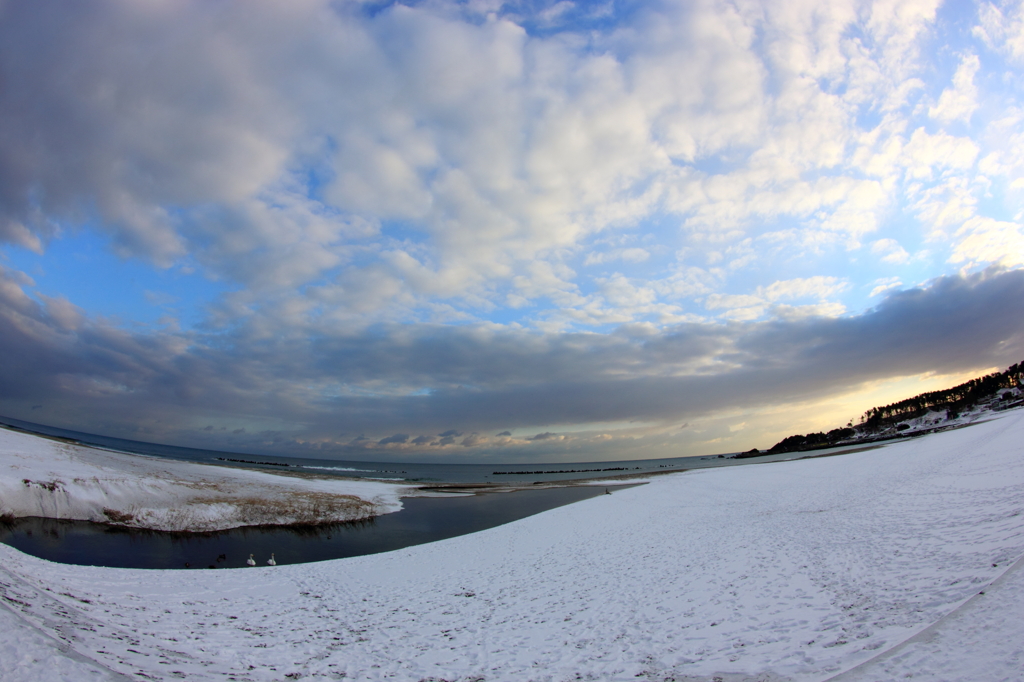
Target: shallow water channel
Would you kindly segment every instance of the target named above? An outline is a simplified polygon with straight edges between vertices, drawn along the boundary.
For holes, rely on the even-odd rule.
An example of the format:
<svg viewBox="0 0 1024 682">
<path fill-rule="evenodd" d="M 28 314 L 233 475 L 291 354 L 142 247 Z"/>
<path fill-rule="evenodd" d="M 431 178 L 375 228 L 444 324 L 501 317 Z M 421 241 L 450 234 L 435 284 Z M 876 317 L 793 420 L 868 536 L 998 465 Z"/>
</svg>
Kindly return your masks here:
<svg viewBox="0 0 1024 682">
<path fill-rule="evenodd" d="M 68 521 L 31 517 L 0 524 L 0 541 L 39 558 L 62 563 L 126 568 L 197 569 L 244 567 L 251 552 L 259 565 L 265 565 L 273 552 L 278 564 L 302 563 L 377 553 L 449 538 L 490 528 L 553 508 L 604 494 L 603 485 L 533 489 L 448 497 L 403 498 L 403 510 L 364 521 L 313 527 L 247 527 L 209 533 L 178 533 L 132 530 L 84 521 Z M 629 486 L 608 486 L 611 492 Z"/>
</svg>

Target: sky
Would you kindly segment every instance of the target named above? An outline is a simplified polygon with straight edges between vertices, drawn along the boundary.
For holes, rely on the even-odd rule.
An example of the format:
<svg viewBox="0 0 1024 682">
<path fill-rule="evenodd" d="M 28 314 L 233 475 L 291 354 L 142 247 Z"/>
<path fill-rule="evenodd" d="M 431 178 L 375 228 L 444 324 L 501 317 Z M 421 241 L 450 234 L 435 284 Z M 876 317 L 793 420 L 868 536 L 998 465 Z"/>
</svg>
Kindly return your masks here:
<svg viewBox="0 0 1024 682">
<path fill-rule="evenodd" d="M 843 426 L 870 408 L 1024 361 L 1024 6 L 1020 3 L 905 1 L 428 1 L 422 2 L 111 0 L 45 3 L 0 0 L 0 415 L 130 439 L 232 451 L 374 461 L 586 461 L 685 456 L 767 448 L 785 436 Z"/>
</svg>

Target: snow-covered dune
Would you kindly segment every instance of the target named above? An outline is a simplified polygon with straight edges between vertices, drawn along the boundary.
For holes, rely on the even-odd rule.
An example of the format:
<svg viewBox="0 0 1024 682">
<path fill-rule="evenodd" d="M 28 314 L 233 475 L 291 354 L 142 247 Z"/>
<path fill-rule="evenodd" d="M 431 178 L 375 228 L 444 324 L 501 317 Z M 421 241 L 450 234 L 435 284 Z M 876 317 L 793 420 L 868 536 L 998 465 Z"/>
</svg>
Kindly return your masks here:
<svg viewBox="0 0 1024 682">
<path fill-rule="evenodd" d="M 1020 679 L 1024 604 L 1024 571 L 1010 568 L 1024 552 L 1024 413 L 1016 409 L 986 423 L 848 455 L 670 474 L 641 486 L 556 509 L 487 531 L 395 552 L 313 564 L 212 571 L 149 571 L 53 565 L 0 545 L 0 625 L 7 634 L 0 650 L 2 680 L 110 679 L 187 680 L 716 680 L 894 680 L 1013 680 Z"/>
<path fill-rule="evenodd" d="M 0 515 L 30 516 L 97 521 L 133 527 L 163 530 L 209 531 L 248 525 L 331 522 L 359 519 L 400 509 L 399 493 L 405 488 L 380 482 L 293 477 L 249 470 L 141 456 L 69 444 L 0 428 Z"/>
</svg>

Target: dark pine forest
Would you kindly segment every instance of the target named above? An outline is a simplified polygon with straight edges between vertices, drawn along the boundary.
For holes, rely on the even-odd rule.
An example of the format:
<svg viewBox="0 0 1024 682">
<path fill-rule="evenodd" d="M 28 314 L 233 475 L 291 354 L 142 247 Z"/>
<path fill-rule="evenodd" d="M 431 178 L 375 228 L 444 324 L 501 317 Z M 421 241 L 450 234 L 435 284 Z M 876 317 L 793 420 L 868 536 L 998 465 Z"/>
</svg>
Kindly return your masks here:
<svg viewBox="0 0 1024 682">
<path fill-rule="evenodd" d="M 864 413 L 856 427 L 852 421 L 846 426 L 829 431 L 789 436 L 764 452 L 755 450 L 736 456 L 741 458 L 769 454 L 828 447 L 842 443 L 857 442 L 869 442 L 909 429 L 908 425 L 901 423 L 934 412 L 945 412 L 945 421 L 954 420 L 963 412 L 984 403 L 1007 407 L 1022 402 L 1016 392 L 1009 391 L 1000 396 L 1000 392 L 1016 388 L 1024 384 L 1024 361 L 1011 366 L 1004 371 L 976 378 L 947 389 L 924 393 L 888 405 L 871 408 Z"/>
</svg>

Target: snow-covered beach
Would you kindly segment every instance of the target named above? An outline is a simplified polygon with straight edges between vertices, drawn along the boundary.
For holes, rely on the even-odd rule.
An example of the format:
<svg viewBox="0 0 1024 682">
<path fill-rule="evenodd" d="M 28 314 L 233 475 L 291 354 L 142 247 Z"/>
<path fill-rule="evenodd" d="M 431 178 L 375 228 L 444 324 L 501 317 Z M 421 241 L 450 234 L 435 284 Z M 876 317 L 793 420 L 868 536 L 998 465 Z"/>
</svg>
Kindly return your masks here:
<svg viewBox="0 0 1024 682">
<path fill-rule="evenodd" d="M 827 680 L 939 679 L 944 680 L 1016 680 L 1024 666 L 1024 571 L 1012 568 L 1024 551 L 1024 412 L 1012 409 L 985 423 L 842 456 L 680 473 L 654 478 L 649 484 L 571 505 L 472 535 L 388 553 L 313 564 L 216 571 L 146 571 L 51 564 L 0 545 L 1 620 L 6 636 L 0 647 L 3 680 L 223 679 L 486 680 Z"/>
<path fill-rule="evenodd" d="M 360 519 L 401 509 L 399 496 L 408 487 L 380 482 L 281 475 L 232 467 L 223 467 L 131 454 L 76 445 L 0 428 L 0 516 L 33 516 L 112 523 L 128 527 L 175 531 L 210 531 L 249 525 L 338 522 Z"/>
</svg>

